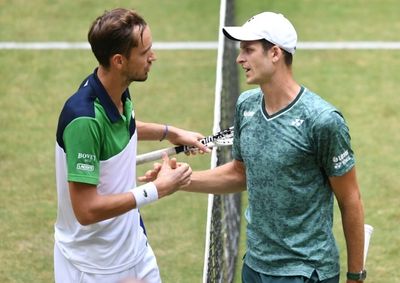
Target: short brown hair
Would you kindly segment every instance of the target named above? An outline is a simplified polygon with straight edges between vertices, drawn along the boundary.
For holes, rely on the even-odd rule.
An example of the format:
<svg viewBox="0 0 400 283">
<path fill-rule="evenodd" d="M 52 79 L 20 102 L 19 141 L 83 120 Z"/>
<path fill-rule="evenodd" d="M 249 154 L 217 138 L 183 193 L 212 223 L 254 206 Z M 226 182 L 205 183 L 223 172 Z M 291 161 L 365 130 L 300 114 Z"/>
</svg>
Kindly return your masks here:
<svg viewBox="0 0 400 283">
<path fill-rule="evenodd" d="M 135 38 L 133 35 L 133 30 L 138 27 L 139 29 L 140 38 L 142 38 L 143 32 L 147 24 L 143 18 L 135 11 L 121 8 L 118 8 L 110 11 L 106 11 L 93 22 L 88 33 L 88 40 L 91 46 L 91 48 L 99 64 L 107 68 L 110 65 L 109 58 L 115 54 L 121 54 L 128 58 L 132 48 L 138 46 L 139 38 Z"/>
<path fill-rule="evenodd" d="M 288 66 L 291 66 L 293 62 L 293 55 L 285 50 L 281 48 L 279 48 L 283 51 L 284 55 L 285 64 Z M 263 47 L 264 51 L 267 51 L 272 48 L 272 47 L 276 45 L 264 39 L 262 39 L 260 40 Z"/>
</svg>

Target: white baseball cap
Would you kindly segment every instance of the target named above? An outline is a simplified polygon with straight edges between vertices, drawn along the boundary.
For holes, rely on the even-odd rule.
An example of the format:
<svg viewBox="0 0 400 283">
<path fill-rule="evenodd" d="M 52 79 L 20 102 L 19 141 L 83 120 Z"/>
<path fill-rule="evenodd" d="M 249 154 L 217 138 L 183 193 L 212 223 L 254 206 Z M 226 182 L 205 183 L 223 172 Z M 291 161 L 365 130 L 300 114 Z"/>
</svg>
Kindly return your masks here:
<svg viewBox="0 0 400 283">
<path fill-rule="evenodd" d="M 251 17 L 243 26 L 231 26 L 223 28 L 223 34 L 230 39 L 240 41 L 250 41 L 264 39 L 276 45 L 294 55 L 296 49 L 297 41 L 297 34 L 295 29 L 288 19 L 287 19 L 281 14 L 270 12 L 264 12 Z"/>
</svg>

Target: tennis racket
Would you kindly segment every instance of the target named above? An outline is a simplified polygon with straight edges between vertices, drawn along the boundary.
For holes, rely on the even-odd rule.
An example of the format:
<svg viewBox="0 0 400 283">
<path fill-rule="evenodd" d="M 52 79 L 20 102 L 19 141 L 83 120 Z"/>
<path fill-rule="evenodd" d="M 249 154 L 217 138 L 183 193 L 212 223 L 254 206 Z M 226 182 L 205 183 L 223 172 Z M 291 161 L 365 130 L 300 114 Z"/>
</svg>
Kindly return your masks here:
<svg viewBox="0 0 400 283">
<path fill-rule="evenodd" d="M 181 146 L 170 147 L 150 152 L 143 154 L 137 156 L 136 160 L 136 164 L 138 165 L 157 160 L 161 159 L 165 152 L 169 156 L 181 153 L 182 152 L 186 152 L 197 149 L 196 147 L 192 146 L 181 145 Z M 233 140 L 234 128 L 230 126 L 230 128 L 223 130 L 212 135 L 205 137 L 199 141 L 209 148 L 217 147 L 222 146 L 228 146 L 233 144 Z"/>
</svg>

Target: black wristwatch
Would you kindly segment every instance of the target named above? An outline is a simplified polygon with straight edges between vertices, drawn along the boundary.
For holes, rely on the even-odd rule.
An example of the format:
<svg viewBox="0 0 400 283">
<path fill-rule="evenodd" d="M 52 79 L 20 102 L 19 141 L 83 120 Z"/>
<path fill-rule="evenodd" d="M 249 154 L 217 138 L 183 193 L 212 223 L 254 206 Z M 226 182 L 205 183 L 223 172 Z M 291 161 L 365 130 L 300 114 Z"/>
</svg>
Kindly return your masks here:
<svg viewBox="0 0 400 283">
<path fill-rule="evenodd" d="M 357 273 L 355 273 L 347 272 L 347 278 L 348 280 L 361 281 L 365 280 L 367 276 L 367 274 L 366 270 L 363 270 Z"/>
</svg>

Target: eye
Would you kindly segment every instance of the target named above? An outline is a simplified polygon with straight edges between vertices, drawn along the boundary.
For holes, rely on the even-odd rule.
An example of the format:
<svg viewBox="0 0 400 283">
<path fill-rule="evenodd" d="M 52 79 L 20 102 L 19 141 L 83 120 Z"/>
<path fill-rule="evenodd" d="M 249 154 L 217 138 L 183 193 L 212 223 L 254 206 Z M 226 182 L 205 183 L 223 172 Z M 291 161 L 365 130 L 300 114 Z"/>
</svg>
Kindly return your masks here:
<svg viewBox="0 0 400 283">
<path fill-rule="evenodd" d="M 251 54 L 253 51 L 253 49 L 249 47 L 247 47 L 244 49 L 245 53 Z"/>
</svg>

